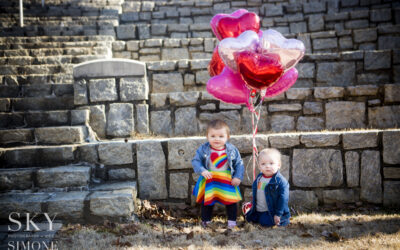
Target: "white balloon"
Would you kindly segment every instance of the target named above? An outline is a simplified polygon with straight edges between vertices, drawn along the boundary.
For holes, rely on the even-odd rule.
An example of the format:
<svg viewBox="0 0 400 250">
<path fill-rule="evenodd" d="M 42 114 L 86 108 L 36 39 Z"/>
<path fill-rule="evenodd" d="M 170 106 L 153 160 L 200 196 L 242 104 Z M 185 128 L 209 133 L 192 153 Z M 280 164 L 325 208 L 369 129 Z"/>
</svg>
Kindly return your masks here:
<svg viewBox="0 0 400 250">
<path fill-rule="evenodd" d="M 268 47 L 267 51 L 273 53 L 279 54 L 281 62 L 284 67 L 286 71 L 291 68 L 295 66 L 298 62 L 304 55 L 305 51 L 305 47 L 302 41 L 295 39 L 286 39 L 281 33 L 277 31 L 272 29 L 267 30 L 262 32 L 261 42 L 263 49 Z"/>
<path fill-rule="evenodd" d="M 247 30 L 235 38 L 226 38 L 219 42 L 218 48 L 219 54 L 225 65 L 229 67 L 232 70 L 236 72 L 237 68 L 235 60 L 235 53 L 247 50 L 252 51 L 256 49 L 258 45 L 259 39 L 258 34 L 251 30 Z"/>
</svg>

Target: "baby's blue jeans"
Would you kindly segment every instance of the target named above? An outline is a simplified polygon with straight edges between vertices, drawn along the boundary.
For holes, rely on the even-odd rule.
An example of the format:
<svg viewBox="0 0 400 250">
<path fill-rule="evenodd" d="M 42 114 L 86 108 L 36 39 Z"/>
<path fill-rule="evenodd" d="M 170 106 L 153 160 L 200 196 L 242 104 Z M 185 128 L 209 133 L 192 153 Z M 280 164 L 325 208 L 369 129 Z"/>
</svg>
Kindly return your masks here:
<svg viewBox="0 0 400 250">
<path fill-rule="evenodd" d="M 246 216 L 246 220 L 249 222 L 259 223 L 260 225 L 270 227 L 268 226 L 273 226 L 275 225 L 273 216 L 269 211 L 263 212 L 258 212 L 256 211 L 254 212 L 248 216 Z M 285 220 L 281 220 L 279 226 L 285 226 L 289 224 L 289 219 Z"/>
</svg>

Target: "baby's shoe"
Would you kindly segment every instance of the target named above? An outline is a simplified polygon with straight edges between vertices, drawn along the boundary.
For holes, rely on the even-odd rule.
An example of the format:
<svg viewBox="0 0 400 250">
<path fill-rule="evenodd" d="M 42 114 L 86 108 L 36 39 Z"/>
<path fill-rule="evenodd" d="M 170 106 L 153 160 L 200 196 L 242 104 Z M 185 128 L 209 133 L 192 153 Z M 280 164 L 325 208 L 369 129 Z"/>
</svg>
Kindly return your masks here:
<svg viewBox="0 0 400 250">
<path fill-rule="evenodd" d="M 228 220 L 228 226 L 227 224 L 228 229 L 234 229 L 237 225 L 236 221 L 234 221 Z"/>
</svg>

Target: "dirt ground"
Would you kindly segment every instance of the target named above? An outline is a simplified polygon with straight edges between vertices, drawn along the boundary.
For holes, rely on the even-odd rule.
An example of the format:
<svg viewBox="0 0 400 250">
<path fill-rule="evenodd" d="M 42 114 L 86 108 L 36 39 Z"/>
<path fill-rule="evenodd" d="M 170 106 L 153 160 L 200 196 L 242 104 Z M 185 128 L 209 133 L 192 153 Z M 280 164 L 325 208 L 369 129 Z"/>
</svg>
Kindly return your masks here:
<svg viewBox="0 0 400 250">
<path fill-rule="evenodd" d="M 59 231 L 54 239 L 59 249 L 198 249 L 400 249 L 400 210 L 388 210 L 377 207 L 331 207 L 309 213 L 293 211 L 293 215 L 290 226 L 266 228 L 245 222 L 242 215 L 238 219 L 238 227 L 231 230 L 226 228 L 226 220 L 221 211 L 214 218 L 211 226 L 205 229 L 200 226 L 198 209 L 183 205 L 173 207 L 160 203 L 154 204 L 144 201 L 138 214 L 140 220 L 126 224 L 107 222 L 101 225 L 92 225 L 70 224 L 66 225 Z"/>
</svg>

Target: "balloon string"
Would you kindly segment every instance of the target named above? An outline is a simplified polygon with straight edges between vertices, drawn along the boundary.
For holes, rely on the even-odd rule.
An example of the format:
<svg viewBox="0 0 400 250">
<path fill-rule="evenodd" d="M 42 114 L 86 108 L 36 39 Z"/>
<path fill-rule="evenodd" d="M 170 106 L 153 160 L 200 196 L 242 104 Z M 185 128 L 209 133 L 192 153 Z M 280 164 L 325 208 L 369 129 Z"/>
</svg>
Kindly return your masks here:
<svg viewBox="0 0 400 250">
<path fill-rule="evenodd" d="M 259 100 L 260 100 L 255 107 L 255 103 L 257 100 L 256 95 L 251 95 L 250 98 L 250 105 L 251 109 L 250 110 L 252 113 L 252 146 L 253 152 L 252 156 L 253 164 L 253 181 L 255 180 L 256 176 L 256 163 L 258 156 L 258 152 L 256 142 L 256 135 L 258 131 L 258 124 L 260 120 L 261 114 L 261 109 L 263 100 L 262 95 L 266 95 L 265 94 L 264 90 L 262 93 L 256 93 L 261 95 Z"/>
</svg>

